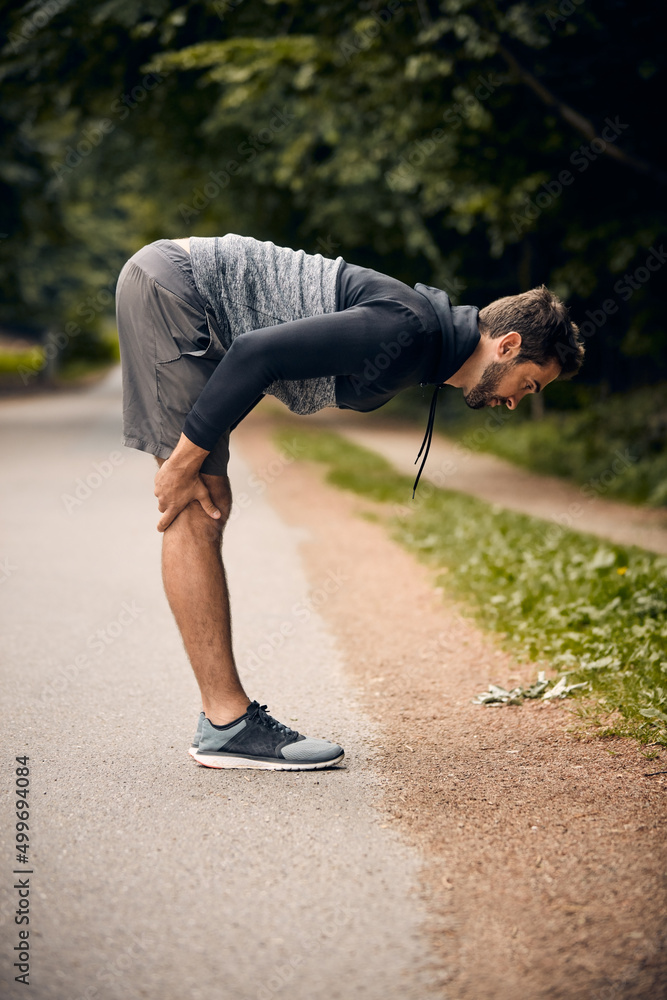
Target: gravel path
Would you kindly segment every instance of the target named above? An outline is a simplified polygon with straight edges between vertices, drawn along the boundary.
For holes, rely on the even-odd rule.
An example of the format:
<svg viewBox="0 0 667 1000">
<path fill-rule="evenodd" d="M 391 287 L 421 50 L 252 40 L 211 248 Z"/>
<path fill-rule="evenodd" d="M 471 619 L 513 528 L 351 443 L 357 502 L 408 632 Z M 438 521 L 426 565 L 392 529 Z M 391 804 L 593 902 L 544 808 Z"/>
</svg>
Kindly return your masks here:
<svg viewBox="0 0 667 1000">
<path fill-rule="evenodd" d="M 441 487 L 471 494 L 489 502 L 550 521 L 571 529 L 590 533 L 623 545 L 636 545 L 663 555 L 667 555 L 667 510 L 636 506 L 604 499 L 615 469 L 623 468 L 623 456 L 611 456 L 609 470 L 583 488 L 556 477 L 541 476 L 520 468 L 495 456 L 464 447 L 440 435 L 434 435 L 423 478 Z M 400 471 L 414 477 L 418 467 L 414 464 L 423 432 L 418 428 L 404 428 L 374 417 L 366 421 L 354 412 L 325 410 L 314 416 L 318 423 L 344 434 L 351 440 L 384 456 Z"/>
<path fill-rule="evenodd" d="M 655 1000 L 667 997 L 667 849 L 664 836 L 667 753 L 649 761 L 632 741 L 575 738 L 571 730 L 581 726 L 571 703 L 492 709 L 471 704 L 472 697 L 490 683 L 534 679 L 534 666 L 518 664 L 495 646 L 451 600 L 444 601 L 431 572 L 391 541 L 381 523 L 383 508 L 324 484 L 321 465 L 290 464 L 283 473 L 269 439 L 272 418 L 258 410 L 234 434 L 261 482 L 272 478 L 267 495 L 282 517 L 305 533 L 302 551 L 311 581 L 317 581 L 334 562 L 349 581 L 320 611 L 342 644 L 349 680 L 382 731 L 377 764 L 388 828 L 400 831 L 424 855 L 423 892 L 430 910 L 429 933 L 440 962 L 444 996 L 452 1000 Z"/>
</svg>

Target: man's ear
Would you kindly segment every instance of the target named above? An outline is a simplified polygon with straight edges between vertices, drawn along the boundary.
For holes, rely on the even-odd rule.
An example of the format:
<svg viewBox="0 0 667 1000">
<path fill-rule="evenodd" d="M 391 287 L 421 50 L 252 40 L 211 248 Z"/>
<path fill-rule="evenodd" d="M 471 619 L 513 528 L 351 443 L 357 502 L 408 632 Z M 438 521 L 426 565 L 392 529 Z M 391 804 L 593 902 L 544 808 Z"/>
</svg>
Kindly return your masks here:
<svg viewBox="0 0 667 1000">
<path fill-rule="evenodd" d="M 520 351 L 522 340 L 521 336 L 517 331 L 512 331 L 497 339 L 496 346 L 496 352 L 499 359 L 511 359 L 516 357 Z"/>
</svg>

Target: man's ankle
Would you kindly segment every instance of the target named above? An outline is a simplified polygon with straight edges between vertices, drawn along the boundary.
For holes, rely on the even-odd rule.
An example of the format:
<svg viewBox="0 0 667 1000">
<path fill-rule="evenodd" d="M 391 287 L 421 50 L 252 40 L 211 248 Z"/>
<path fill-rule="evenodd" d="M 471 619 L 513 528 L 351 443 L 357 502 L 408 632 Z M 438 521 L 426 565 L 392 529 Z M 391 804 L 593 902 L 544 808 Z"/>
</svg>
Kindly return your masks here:
<svg viewBox="0 0 667 1000">
<path fill-rule="evenodd" d="M 217 704 L 204 706 L 204 711 L 207 719 L 215 725 L 222 726 L 230 724 L 245 714 L 250 703 L 249 699 L 245 698 L 223 704 Z"/>
</svg>

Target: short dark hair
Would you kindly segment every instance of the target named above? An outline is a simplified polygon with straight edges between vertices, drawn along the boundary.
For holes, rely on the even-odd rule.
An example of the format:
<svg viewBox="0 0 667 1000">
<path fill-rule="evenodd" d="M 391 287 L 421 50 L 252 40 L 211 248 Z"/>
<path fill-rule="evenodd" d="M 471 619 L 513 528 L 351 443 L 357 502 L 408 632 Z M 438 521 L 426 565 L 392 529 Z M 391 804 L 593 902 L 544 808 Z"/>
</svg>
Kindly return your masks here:
<svg viewBox="0 0 667 1000">
<path fill-rule="evenodd" d="M 521 348 L 516 359 L 517 363 L 531 361 L 543 367 L 553 360 L 561 365 L 560 379 L 570 378 L 578 372 L 584 360 L 584 343 L 578 327 L 569 317 L 569 310 L 562 301 L 545 286 L 541 285 L 523 293 L 494 300 L 479 312 L 478 324 L 481 332 L 495 339 L 513 331 L 518 332 L 522 339 Z"/>
</svg>

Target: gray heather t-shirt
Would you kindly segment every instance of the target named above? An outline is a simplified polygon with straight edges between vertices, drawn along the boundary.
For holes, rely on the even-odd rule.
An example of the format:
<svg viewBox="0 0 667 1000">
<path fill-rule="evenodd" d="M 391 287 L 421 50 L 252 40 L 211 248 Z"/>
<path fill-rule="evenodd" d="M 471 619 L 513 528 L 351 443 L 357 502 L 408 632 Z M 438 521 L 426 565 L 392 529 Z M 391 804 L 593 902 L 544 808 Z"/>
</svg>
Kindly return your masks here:
<svg viewBox="0 0 667 1000">
<path fill-rule="evenodd" d="M 313 255 L 235 234 L 228 234 L 222 237 L 190 237 L 190 250 L 193 275 L 198 291 L 214 312 L 225 349 L 241 333 L 299 319 L 336 311 L 336 279 L 343 258 L 330 259 L 318 254 Z M 308 414 L 328 406 L 336 406 L 335 376 L 293 381 L 275 381 L 265 391 L 281 400 L 295 413 Z"/>
</svg>

